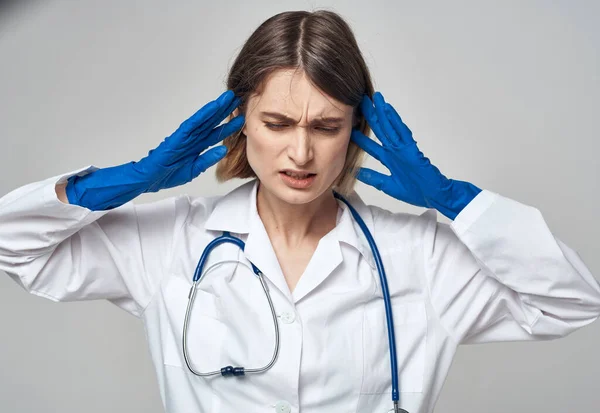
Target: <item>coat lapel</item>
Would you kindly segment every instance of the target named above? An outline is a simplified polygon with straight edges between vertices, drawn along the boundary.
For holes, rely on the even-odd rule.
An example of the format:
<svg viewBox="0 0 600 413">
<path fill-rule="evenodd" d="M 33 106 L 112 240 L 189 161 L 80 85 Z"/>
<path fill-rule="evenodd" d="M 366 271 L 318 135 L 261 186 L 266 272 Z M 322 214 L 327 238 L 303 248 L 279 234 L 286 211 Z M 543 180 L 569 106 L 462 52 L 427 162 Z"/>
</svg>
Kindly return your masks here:
<svg viewBox="0 0 600 413">
<path fill-rule="evenodd" d="M 343 259 L 340 243 L 345 243 L 366 260 L 372 268 L 376 268 L 370 249 L 359 226 L 354 220 L 348 207 L 342 202 L 338 201 L 340 207 L 335 228 L 321 239 L 292 295 L 290 291 L 266 230 L 258 213 L 256 203 L 258 180 L 254 179 L 240 186 L 218 200 L 204 226 L 206 230 L 219 231 L 228 231 L 245 239 L 245 247 L 243 256 L 261 270 L 266 278 L 291 302 L 297 302 L 316 288 L 339 266 Z M 355 192 L 347 198 L 364 220 L 373 233 L 373 221 L 371 211 Z"/>
<path fill-rule="evenodd" d="M 246 258 L 255 265 L 274 286 L 292 303 L 292 297 L 277 257 L 271 243 L 270 239 L 258 214 L 251 218 L 251 229 L 246 242 L 246 247 L 244 253 Z"/>
<path fill-rule="evenodd" d="M 329 276 L 342 261 L 342 255 L 336 233 L 335 229 L 323 237 L 319 242 L 316 249 L 305 270 L 298 282 L 292 294 L 294 302 L 297 302 L 316 288 Z"/>
<path fill-rule="evenodd" d="M 343 202 L 338 201 L 339 209 L 335 228 L 321 239 L 311 259 L 297 285 L 293 293 L 294 302 L 298 302 L 325 281 L 344 260 L 340 245 L 343 243 L 351 247 L 349 253 L 361 254 L 363 259 L 367 260 L 372 269 L 376 268 L 370 249 L 364 245 L 360 238 L 362 232 L 354 220 L 348 207 Z M 371 222 L 371 213 L 354 192 L 348 199 L 367 224 Z"/>
<path fill-rule="evenodd" d="M 291 302 L 291 294 L 266 230 L 258 213 L 256 203 L 256 198 L 259 181 L 255 179 L 244 184 L 219 199 L 204 226 L 205 230 L 220 231 L 228 231 L 235 235 L 239 235 L 241 239 L 245 239 L 244 257 L 260 269 L 264 276 Z"/>
</svg>

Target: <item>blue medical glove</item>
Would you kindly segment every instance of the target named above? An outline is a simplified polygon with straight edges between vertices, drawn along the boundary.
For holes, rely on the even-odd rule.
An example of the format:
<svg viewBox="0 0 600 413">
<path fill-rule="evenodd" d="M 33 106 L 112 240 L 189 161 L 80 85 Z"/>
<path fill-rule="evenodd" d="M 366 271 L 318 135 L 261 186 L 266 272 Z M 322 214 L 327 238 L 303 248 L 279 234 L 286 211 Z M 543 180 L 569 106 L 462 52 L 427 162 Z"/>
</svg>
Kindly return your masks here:
<svg viewBox="0 0 600 413">
<path fill-rule="evenodd" d="M 200 154 L 209 147 L 214 145 L 241 128 L 244 123 L 243 114 L 216 128 L 240 103 L 239 98 L 235 97 L 233 91 L 228 90 L 217 99 L 208 103 L 180 125 L 174 133 L 163 140 L 157 148 L 150 150 L 147 156 L 137 162 L 133 161 L 122 165 L 100 169 L 83 176 L 71 176 L 65 189 L 69 203 L 85 207 L 91 210 L 107 210 L 115 208 L 146 192 L 156 192 L 162 189 L 170 188 L 188 183 L 224 157 L 228 151 L 225 146 L 221 145 Z"/>
<path fill-rule="evenodd" d="M 417 206 L 436 209 L 449 218 L 453 220 L 460 212 L 481 190 L 471 183 L 446 178 L 418 148 L 410 130 L 403 122 L 393 107 L 385 101 L 380 92 L 375 92 L 372 102 L 367 95 L 363 96 L 360 108 L 369 125 L 382 145 L 378 144 L 356 129 L 352 130 L 351 139 L 359 146 L 389 169 L 391 177 L 368 168 L 360 168 L 357 178 L 361 181 L 376 188 L 397 199 Z"/>
</svg>

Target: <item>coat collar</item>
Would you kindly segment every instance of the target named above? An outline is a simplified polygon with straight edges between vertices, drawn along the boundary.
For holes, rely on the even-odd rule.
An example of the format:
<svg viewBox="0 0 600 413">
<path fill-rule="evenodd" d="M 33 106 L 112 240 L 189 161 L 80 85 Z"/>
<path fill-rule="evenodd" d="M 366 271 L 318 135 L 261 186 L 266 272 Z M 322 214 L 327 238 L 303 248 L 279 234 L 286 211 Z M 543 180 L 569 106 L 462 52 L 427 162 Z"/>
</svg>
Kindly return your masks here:
<svg viewBox="0 0 600 413">
<path fill-rule="evenodd" d="M 361 254 L 372 269 L 377 269 L 369 246 L 359 226 L 354 220 L 348 207 L 342 202 L 338 201 L 339 209 L 336 228 L 323 238 L 321 242 L 328 242 L 328 249 L 331 256 L 327 263 L 326 268 L 316 270 L 319 275 L 304 276 L 314 271 L 310 262 L 305 273 L 297 286 L 292 297 L 272 247 L 266 249 L 265 245 L 270 245 L 270 241 L 257 210 L 256 200 L 259 181 L 254 179 L 241 185 L 219 199 L 204 226 L 205 230 L 214 231 L 228 231 L 234 234 L 248 234 L 244 255 L 252 262 L 291 300 L 296 302 L 324 280 L 327 276 L 343 260 L 339 244 L 343 243 L 352 247 Z M 373 228 L 373 220 L 371 210 L 354 191 L 347 199 L 360 215 L 372 232 Z M 319 256 L 313 258 L 319 261 Z"/>
</svg>

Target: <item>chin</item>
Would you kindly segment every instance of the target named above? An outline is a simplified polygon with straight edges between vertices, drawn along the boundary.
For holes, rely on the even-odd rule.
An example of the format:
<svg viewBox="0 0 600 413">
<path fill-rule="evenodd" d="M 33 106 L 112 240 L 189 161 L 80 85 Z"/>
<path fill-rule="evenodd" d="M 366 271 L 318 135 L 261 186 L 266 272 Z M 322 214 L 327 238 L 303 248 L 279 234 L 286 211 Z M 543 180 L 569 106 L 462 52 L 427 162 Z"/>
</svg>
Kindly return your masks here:
<svg viewBox="0 0 600 413">
<path fill-rule="evenodd" d="M 290 204 L 300 205 L 309 203 L 313 201 L 319 197 L 323 193 L 314 188 L 302 189 L 296 189 L 288 187 L 284 184 L 280 183 L 277 188 L 275 194 L 278 198 Z"/>
</svg>

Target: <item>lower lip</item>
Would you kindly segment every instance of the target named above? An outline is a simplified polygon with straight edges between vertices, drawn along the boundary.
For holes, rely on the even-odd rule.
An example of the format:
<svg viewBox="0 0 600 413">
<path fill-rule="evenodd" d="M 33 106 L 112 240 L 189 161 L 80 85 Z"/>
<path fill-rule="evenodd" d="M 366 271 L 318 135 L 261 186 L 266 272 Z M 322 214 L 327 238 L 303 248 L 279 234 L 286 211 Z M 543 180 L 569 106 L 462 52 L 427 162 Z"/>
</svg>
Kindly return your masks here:
<svg viewBox="0 0 600 413">
<path fill-rule="evenodd" d="M 302 179 L 297 179 L 293 177 L 289 176 L 282 172 L 279 173 L 283 182 L 290 187 L 298 189 L 305 189 L 311 186 L 315 179 L 317 175 L 311 175 L 306 178 Z"/>
</svg>

